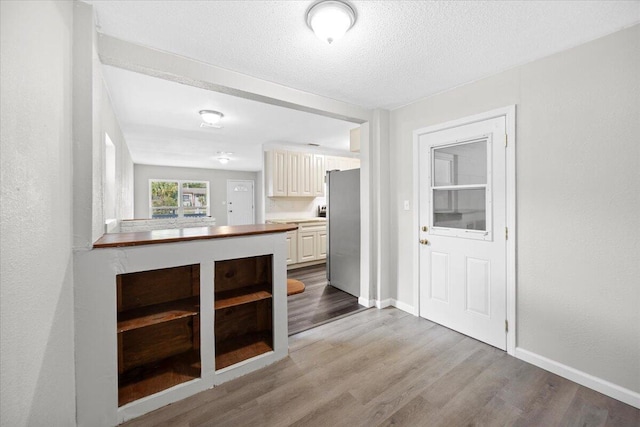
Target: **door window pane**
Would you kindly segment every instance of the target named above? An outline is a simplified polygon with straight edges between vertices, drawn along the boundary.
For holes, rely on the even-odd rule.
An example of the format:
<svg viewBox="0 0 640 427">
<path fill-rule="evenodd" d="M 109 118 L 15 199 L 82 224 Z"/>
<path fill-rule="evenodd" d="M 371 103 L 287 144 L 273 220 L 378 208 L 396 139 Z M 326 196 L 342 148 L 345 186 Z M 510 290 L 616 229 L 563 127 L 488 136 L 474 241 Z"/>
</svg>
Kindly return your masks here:
<svg viewBox="0 0 640 427">
<path fill-rule="evenodd" d="M 440 190 L 433 189 L 433 203 L 434 209 L 433 226 L 440 227 L 486 231 L 486 189 L 480 189 Z"/>
<path fill-rule="evenodd" d="M 487 184 L 487 143 L 485 139 L 481 141 L 434 149 L 434 186 L 463 185 Z"/>
</svg>

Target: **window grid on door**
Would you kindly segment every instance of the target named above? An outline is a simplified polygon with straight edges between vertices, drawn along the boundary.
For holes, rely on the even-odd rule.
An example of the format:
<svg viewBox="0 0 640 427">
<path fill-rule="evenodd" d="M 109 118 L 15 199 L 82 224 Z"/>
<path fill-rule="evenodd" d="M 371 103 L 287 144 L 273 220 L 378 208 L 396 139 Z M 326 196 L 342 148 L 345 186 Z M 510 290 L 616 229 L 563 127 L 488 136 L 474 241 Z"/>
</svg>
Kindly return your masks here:
<svg viewBox="0 0 640 427">
<path fill-rule="evenodd" d="M 491 214 L 492 210 L 491 185 L 491 155 L 492 144 L 491 135 L 483 135 L 470 139 L 443 144 L 431 148 L 430 200 L 430 234 L 485 240 L 492 240 Z"/>
</svg>

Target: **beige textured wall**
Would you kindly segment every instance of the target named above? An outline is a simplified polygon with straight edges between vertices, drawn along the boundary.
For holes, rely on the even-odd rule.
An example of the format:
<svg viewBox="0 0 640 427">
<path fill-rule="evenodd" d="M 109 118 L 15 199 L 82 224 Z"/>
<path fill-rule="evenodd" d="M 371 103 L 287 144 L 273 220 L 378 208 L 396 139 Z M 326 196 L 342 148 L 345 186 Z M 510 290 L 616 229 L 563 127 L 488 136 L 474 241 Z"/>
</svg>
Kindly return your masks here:
<svg viewBox="0 0 640 427">
<path fill-rule="evenodd" d="M 391 116 L 391 193 L 395 198 L 391 215 L 391 236 L 396 236 L 390 249 L 397 287 L 392 298 L 414 306 L 412 246 L 417 239 L 411 212 L 401 210 L 402 200 L 412 200 L 413 190 L 412 130 L 513 104 L 517 104 L 517 346 L 637 393 L 640 389 L 640 227 L 640 63 L 640 26 L 636 26 L 551 56 L 392 111 Z"/>
</svg>

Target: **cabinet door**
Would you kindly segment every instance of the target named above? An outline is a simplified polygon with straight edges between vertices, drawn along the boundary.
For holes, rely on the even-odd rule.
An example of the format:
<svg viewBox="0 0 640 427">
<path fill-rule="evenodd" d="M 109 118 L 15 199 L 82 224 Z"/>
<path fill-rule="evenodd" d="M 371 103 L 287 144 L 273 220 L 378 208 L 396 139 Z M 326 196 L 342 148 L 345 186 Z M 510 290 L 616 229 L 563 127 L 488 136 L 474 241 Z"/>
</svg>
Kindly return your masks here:
<svg viewBox="0 0 640 427">
<path fill-rule="evenodd" d="M 266 178 L 267 184 L 267 197 L 280 197 L 287 196 L 288 163 L 287 152 L 280 150 L 275 150 L 267 152 Z"/>
<path fill-rule="evenodd" d="M 330 156 L 326 156 L 325 159 L 325 170 L 328 171 L 335 170 L 339 169 L 338 164 L 338 157 Z"/>
<path fill-rule="evenodd" d="M 327 234 L 326 229 L 323 231 L 318 231 L 317 234 L 317 259 L 326 259 L 327 253 Z"/>
<path fill-rule="evenodd" d="M 314 196 L 314 178 L 313 167 L 314 163 L 313 159 L 313 155 L 308 153 L 300 153 L 299 155 L 300 169 L 299 180 L 300 196 Z"/>
<path fill-rule="evenodd" d="M 326 171 L 325 170 L 325 156 L 321 155 L 313 155 L 313 162 L 313 196 L 318 197 L 324 197 L 325 193 L 325 184 L 324 180 Z"/>
<path fill-rule="evenodd" d="M 297 263 L 297 231 L 291 231 L 286 233 L 287 252 L 287 256 L 286 263 L 288 265 Z"/>
<path fill-rule="evenodd" d="M 317 252 L 317 232 L 313 231 L 308 231 L 306 232 L 298 232 L 298 261 L 299 263 L 311 261 L 315 260 L 317 257 L 316 250 Z"/>
<path fill-rule="evenodd" d="M 300 196 L 301 194 L 300 184 L 301 164 L 301 158 L 300 153 L 291 152 L 287 152 L 286 156 L 287 158 L 288 171 L 287 178 L 287 185 L 288 189 L 287 194 L 289 196 Z"/>
<path fill-rule="evenodd" d="M 351 158 L 349 162 L 349 169 L 359 169 L 360 167 L 360 159 L 356 158 Z"/>
</svg>

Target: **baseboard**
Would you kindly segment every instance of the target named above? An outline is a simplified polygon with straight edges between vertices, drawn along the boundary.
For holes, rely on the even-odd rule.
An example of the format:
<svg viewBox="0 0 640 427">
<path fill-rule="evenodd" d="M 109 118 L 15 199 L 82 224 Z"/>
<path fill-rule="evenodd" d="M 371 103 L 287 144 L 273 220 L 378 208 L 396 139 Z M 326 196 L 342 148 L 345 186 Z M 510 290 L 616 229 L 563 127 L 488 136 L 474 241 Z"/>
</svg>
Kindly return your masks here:
<svg viewBox="0 0 640 427">
<path fill-rule="evenodd" d="M 391 305 L 399 309 L 415 316 L 418 316 L 417 310 L 415 310 L 414 306 L 405 303 L 394 299 L 391 299 Z"/>
<path fill-rule="evenodd" d="M 640 409 L 640 393 L 638 393 L 576 369 L 560 363 L 516 346 L 515 357 L 570 380 L 620 401 Z"/>
<path fill-rule="evenodd" d="M 376 306 L 375 305 L 376 300 L 371 300 L 361 297 L 358 298 L 358 303 L 363 306 L 368 308 Z"/>
<path fill-rule="evenodd" d="M 375 302 L 375 306 L 380 309 L 385 308 L 391 306 L 391 299 L 387 299 L 383 300 L 376 300 Z"/>
</svg>

